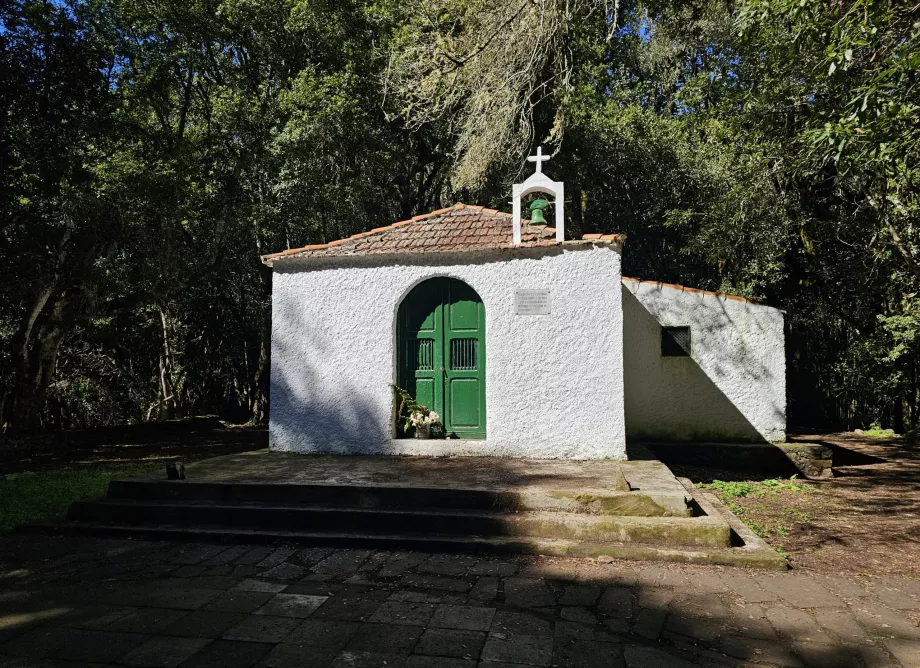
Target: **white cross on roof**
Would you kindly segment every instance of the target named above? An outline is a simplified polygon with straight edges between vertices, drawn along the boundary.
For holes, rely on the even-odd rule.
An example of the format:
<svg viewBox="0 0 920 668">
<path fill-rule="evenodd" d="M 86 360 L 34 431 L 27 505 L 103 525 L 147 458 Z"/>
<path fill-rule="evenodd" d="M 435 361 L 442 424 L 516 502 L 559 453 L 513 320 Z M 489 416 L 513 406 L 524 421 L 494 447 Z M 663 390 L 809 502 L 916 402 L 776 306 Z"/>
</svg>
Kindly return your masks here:
<svg viewBox="0 0 920 668">
<path fill-rule="evenodd" d="M 527 159 L 528 161 L 536 163 L 536 168 L 535 173 L 542 173 L 542 162 L 550 160 L 550 156 L 542 156 L 542 146 L 538 146 L 537 152 L 536 156 L 529 156 Z"/>
</svg>

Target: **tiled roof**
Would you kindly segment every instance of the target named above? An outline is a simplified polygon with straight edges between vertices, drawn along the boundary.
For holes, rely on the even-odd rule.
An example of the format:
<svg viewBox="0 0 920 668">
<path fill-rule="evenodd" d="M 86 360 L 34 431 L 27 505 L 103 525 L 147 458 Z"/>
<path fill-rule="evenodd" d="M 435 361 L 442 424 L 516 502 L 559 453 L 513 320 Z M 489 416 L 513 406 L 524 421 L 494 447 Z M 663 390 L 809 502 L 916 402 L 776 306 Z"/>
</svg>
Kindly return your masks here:
<svg viewBox="0 0 920 668">
<path fill-rule="evenodd" d="M 472 205 L 457 204 L 452 207 L 446 208 L 325 244 L 312 245 L 263 256 L 263 262 L 270 265 L 282 258 L 331 258 L 380 254 L 395 254 L 457 252 L 512 248 L 512 214 Z M 555 239 L 555 228 L 541 225 L 531 225 L 529 220 L 522 220 L 521 247 L 534 247 L 553 246 L 559 244 Z M 581 243 L 602 243 L 621 245 L 624 239 L 624 235 L 585 235 Z"/>
</svg>

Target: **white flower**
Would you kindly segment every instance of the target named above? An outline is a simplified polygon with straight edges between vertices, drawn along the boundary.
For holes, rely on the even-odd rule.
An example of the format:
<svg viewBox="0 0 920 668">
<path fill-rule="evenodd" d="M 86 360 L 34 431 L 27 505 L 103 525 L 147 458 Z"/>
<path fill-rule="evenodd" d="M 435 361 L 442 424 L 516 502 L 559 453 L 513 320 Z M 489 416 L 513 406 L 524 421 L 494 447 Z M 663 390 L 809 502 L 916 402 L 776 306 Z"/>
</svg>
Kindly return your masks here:
<svg viewBox="0 0 920 668">
<path fill-rule="evenodd" d="M 428 418 L 429 418 L 430 422 L 434 423 L 439 421 L 439 416 L 437 412 L 433 411 L 432 410 L 429 414 Z"/>
</svg>

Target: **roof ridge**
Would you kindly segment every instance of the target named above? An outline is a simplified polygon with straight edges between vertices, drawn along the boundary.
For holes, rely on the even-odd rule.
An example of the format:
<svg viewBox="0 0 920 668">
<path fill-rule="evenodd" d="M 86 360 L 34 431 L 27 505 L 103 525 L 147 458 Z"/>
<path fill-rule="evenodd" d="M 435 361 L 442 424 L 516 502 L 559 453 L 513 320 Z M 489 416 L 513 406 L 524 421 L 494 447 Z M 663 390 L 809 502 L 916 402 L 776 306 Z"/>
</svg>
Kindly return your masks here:
<svg viewBox="0 0 920 668">
<path fill-rule="evenodd" d="M 640 283 L 647 283 L 688 292 L 700 293 L 744 302 L 760 306 L 768 306 L 762 303 L 754 301 L 743 297 L 722 292 L 701 289 L 675 284 L 645 279 L 640 279 L 632 277 L 622 276 L 622 280 Z"/>
</svg>

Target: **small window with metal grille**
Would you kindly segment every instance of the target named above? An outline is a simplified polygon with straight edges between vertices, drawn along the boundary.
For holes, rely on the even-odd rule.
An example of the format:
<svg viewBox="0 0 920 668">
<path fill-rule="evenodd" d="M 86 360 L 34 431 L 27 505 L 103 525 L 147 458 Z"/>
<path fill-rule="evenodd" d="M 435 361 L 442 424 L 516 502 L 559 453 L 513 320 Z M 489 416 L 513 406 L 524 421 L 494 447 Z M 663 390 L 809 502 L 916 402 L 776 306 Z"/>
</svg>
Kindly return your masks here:
<svg viewBox="0 0 920 668">
<path fill-rule="evenodd" d="M 473 371 L 478 369 L 477 340 L 472 338 L 463 338 L 461 339 L 451 339 L 450 344 L 450 367 L 452 370 Z"/>
<path fill-rule="evenodd" d="M 662 327 L 661 336 L 661 355 L 664 357 L 683 357 L 691 355 L 691 330 L 689 326 L 668 326 Z"/>
<path fill-rule="evenodd" d="M 434 341 L 430 339 L 417 339 L 409 342 L 408 353 L 409 351 L 409 369 L 415 371 L 434 370 Z"/>
</svg>

